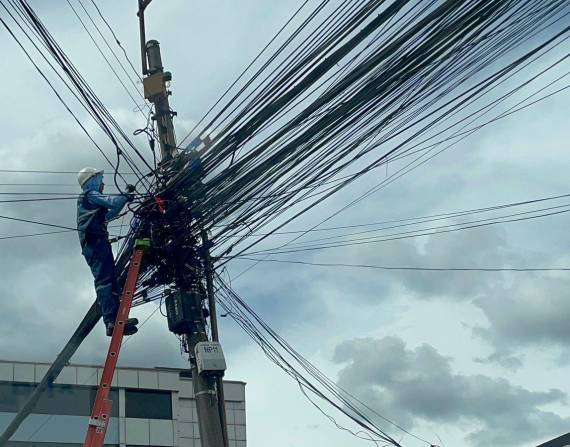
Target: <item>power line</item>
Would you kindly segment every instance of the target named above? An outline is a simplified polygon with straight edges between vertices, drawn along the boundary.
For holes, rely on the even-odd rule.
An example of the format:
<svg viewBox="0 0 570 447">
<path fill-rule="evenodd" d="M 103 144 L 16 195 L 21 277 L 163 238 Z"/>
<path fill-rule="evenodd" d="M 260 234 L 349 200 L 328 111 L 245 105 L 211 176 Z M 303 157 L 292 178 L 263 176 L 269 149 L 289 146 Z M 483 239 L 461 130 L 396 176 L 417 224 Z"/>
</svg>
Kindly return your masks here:
<svg viewBox="0 0 570 447">
<path fill-rule="evenodd" d="M 70 228 L 56 231 L 44 232 L 15 235 L 5 236 L 0 236 L 0 240 L 6 240 L 26 238 L 32 237 L 52 235 L 61 234 L 72 234 L 77 232 L 78 230 L 75 228 L 68 227 Z M 109 225 L 108 228 L 120 228 L 125 225 Z M 117 235 L 119 236 L 114 237 L 121 237 L 121 235 Z"/>
<path fill-rule="evenodd" d="M 250 233 L 236 235 L 233 237 L 257 237 L 269 235 L 277 235 L 306 234 L 316 232 L 325 232 L 348 229 L 364 228 L 374 226 L 392 225 L 392 226 L 380 228 L 382 230 L 396 228 L 409 225 L 414 225 L 453 218 L 462 217 L 469 215 L 490 212 L 515 207 L 524 206 L 549 201 L 557 200 L 570 197 L 570 194 L 558 194 L 560 195 L 549 196 L 526 200 L 499 204 L 482 207 L 420 216 L 371 222 L 351 224 L 352 225 L 340 225 L 320 228 L 316 227 L 301 230 L 277 231 L 270 233 Z M 360 234 L 365 232 L 360 232 L 355 234 Z"/>
<path fill-rule="evenodd" d="M 138 173 L 139 180 L 144 181 L 144 177 L 136 165 L 115 136 L 115 131 L 139 157 L 147 167 L 152 170 L 142 155 L 93 91 L 43 24 L 35 12 L 25 0 L 21 0 L 17 3 L 9 0 L 11 6 L 16 13 L 32 31 L 41 44 L 63 73 L 63 75 L 55 67 L 14 15 L 10 12 L 4 2 L 0 3 L 33 46 L 54 72 L 79 102 L 84 109 L 88 112 L 111 141 L 115 148 L 117 156 L 117 163 L 113 164 L 100 149 L 100 151 L 117 172 L 121 156 L 134 171 Z M 36 69 L 48 83 L 60 101 L 64 103 L 69 112 L 73 114 L 67 105 L 54 87 L 13 32 L 9 28 L 6 22 L 2 21 L 6 28 L 17 42 L 28 58 L 34 65 Z M 71 86 L 66 82 L 65 77 L 73 85 Z M 115 184 L 116 176 L 121 174 L 115 173 Z"/>
<path fill-rule="evenodd" d="M 58 191 L 50 192 L 36 192 L 38 191 L 26 192 L 19 191 L 13 192 L 8 192 L 2 191 L 4 192 L 0 192 L 0 195 L 7 196 L 27 196 L 31 195 L 38 196 L 61 196 L 65 198 L 78 198 L 83 193 L 77 192 L 56 192 Z M 105 195 L 113 196 L 117 196 L 124 195 L 121 193 L 105 193 Z M 146 195 L 144 194 L 137 194 L 140 195 Z"/>
<path fill-rule="evenodd" d="M 388 444 L 401 447 L 400 443 L 387 433 L 365 413 L 369 411 L 396 429 L 428 445 L 433 444 L 406 429 L 368 406 L 321 372 L 316 366 L 298 352 L 238 295 L 218 274 L 216 280 L 218 287 L 218 300 L 220 305 L 224 310 L 252 339 L 263 351 L 267 358 L 298 383 L 302 391 L 306 390 L 317 398 L 330 405 L 362 428 L 372 439 L 377 438 Z"/>
<path fill-rule="evenodd" d="M 406 232 L 398 233 L 377 239 L 351 241 L 340 243 L 333 243 L 326 245 L 318 245 L 310 247 L 303 247 L 287 249 L 282 249 L 278 248 L 261 250 L 243 254 L 247 256 L 263 254 L 280 254 L 336 248 L 386 242 L 433 235 L 449 233 L 504 223 L 518 222 L 564 214 L 570 212 L 570 208 L 565 210 L 556 211 L 528 217 L 522 217 L 482 223 L 474 223 L 467 225 L 456 224 Z"/>
<path fill-rule="evenodd" d="M 128 63 L 133 71 L 136 77 L 142 82 L 142 78 L 137 70 L 134 66 L 126 51 L 119 40 L 115 32 L 107 20 L 102 13 L 100 9 L 94 0 L 91 0 L 91 4 L 92 3 L 101 19 L 105 24 L 113 36 L 115 42 L 119 47 L 122 51 L 125 58 Z"/>
<path fill-rule="evenodd" d="M 96 48 L 115 77 L 134 104 L 136 109 L 146 118 L 141 106 L 134 97 L 132 93 L 115 69 L 87 27 L 84 21 L 78 13 L 74 6 L 72 4 L 70 0 L 66 0 L 69 6 Z M 115 53 L 111 49 L 98 28 L 80 0 L 78 0 L 81 7 L 113 55 L 117 60 L 125 73 L 127 72 L 118 59 Z M 149 108 L 148 104 L 145 105 L 144 98 L 132 80 L 127 73 L 127 78 L 130 80 L 134 87 L 136 92 L 141 98 L 146 107 Z"/>
<path fill-rule="evenodd" d="M 30 219 L 17 218 L 9 216 L 0 215 L 0 219 L 1 219 L 20 222 L 33 224 L 57 228 L 68 230 L 76 231 L 77 229 L 72 227 L 64 226 L 56 224 L 47 223 L 39 221 L 29 220 Z"/>
<path fill-rule="evenodd" d="M 60 186 L 73 187 L 77 188 L 77 183 L 0 183 L 0 186 L 53 186 Z"/>
<path fill-rule="evenodd" d="M 43 174 L 72 174 L 77 175 L 78 171 L 69 171 L 47 170 L 26 170 L 6 169 L 0 169 L 0 173 L 20 173 Z M 119 175 L 136 175 L 136 173 L 132 172 L 118 172 Z"/>
<path fill-rule="evenodd" d="M 307 149 L 311 151 L 304 154 L 285 155 L 281 158 L 277 158 L 267 161 L 267 170 L 272 173 L 272 177 L 266 181 L 257 180 L 264 173 L 262 168 L 257 169 L 254 158 L 250 156 L 248 162 L 251 166 L 255 166 L 256 170 L 252 175 L 252 181 L 256 190 L 250 188 L 245 179 L 242 183 L 236 185 L 235 190 L 230 190 L 231 185 L 220 189 L 220 195 L 219 202 L 215 203 L 214 199 L 209 200 L 208 206 L 214 208 L 220 206 L 220 212 L 224 212 L 224 216 L 232 216 L 228 219 L 228 225 L 216 235 L 217 239 L 221 237 L 234 237 L 236 227 L 240 226 L 244 230 L 250 229 L 245 237 L 250 237 L 251 231 L 254 227 L 260 228 L 267 223 L 299 202 L 299 200 L 292 201 L 293 196 L 287 196 L 280 200 L 271 199 L 258 201 L 254 204 L 241 206 L 247 199 L 233 205 L 227 206 L 221 207 L 222 203 L 228 205 L 228 198 L 235 191 L 236 194 L 249 194 L 253 195 L 256 191 L 260 191 L 264 188 L 273 188 L 275 184 L 285 192 L 287 186 L 293 184 L 293 178 L 297 183 L 303 176 L 308 177 L 303 171 L 315 173 L 311 170 L 312 166 L 305 165 L 302 169 L 300 165 L 306 161 L 306 156 L 322 159 L 329 156 L 324 150 L 321 152 L 315 147 L 316 141 L 329 141 L 334 144 L 328 135 L 323 133 L 324 138 L 316 138 L 307 144 Z M 471 72 L 468 73 L 461 79 L 466 80 L 468 75 L 473 76 L 477 73 L 481 72 L 482 67 L 495 61 L 506 52 L 527 39 L 535 32 L 543 31 L 557 21 L 560 17 L 553 15 L 559 12 L 555 8 L 560 7 L 560 3 L 550 11 L 534 9 L 536 4 L 529 6 L 527 10 L 522 9 L 520 12 L 522 18 L 516 26 L 510 29 L 506 27 L 498 31 L 494 29 L 486 36 L 481 37 L 479 41 L 483 49 L 487 45 L 487 56 L 482 52 L 477 53 L 470 68 Z M 566 29 L 543 44 L 538 46 L 521 58 L 510 64 L 505 66 L 506 68 L 482 80 L 481 83 L 459 95 L 455 98 L 446 102 L 444 107 L 436 113 L 439 115 L 432 119 L 430 124 L 421 129 L 422 132 L 434 125 L 438 125 L 446 119 L 452 117 L 461 110 L 470 110 L 465 107 L 474 103 L 474 101 L 492 89 L 498 83 L 506 79 L 520 68 L 525 66 L 541 57 L 564 40 L 563 36 L 567 33 Z M 427 99 L 432 95 L 434 83 L 436 82 L 435 76 L 431 84 L 426 83 L 430 88 L 424 88 L 422 84 L 419 84 L 424 91 L 417 87 L 412 85 L 406 85 L 408 93 L 410 91 L 410 87 L 415 88 L 418 94 L 413 97 L 406 94 L 403 98 L 406 100 L 418 102 L 422 100 L 422 96 Z M 346 181 L 342 182 L 328 193 L 317 200 L 287 221 L 291 221 L 337 191 L 344 187 L 367 171 L 362 171 L 353 176 Z M 289 156 L 287 166 L 282 170 L 286 172 L 287 168 L 292 169 L 294 173 L 290 174 L 286 174 L 291 180 L 283 180 L 276 175 L 282 172 L 274 163 L 279 162 Z M 221 136 L 216 136 L 213 144 L 207 153 L 214 154 L 219 163 L 222 156 L 218 154 L 223 143 Z M 385 155 L 376 161 L 373 165 L 369 166 L 368 170 L 375 168 L 387 163 L 393 156 L 387 156 Z M 228 178 L 238 177 L 237 171 L 231 173 L 229 169 L 219 174 L 226 182 Z M 488 103 L 490 104 L 497 104 L 509 97 L 508 95 L 502 95 L 497 100 Z M 349 121 L 345 113 L 340 119 L 344 120 L 338 122 L 339 126 L 345 125 L 345 121 Z M 261 154 L 264 147 L 260 145 L 251 149 Z M 511 91 L 515 92 L 527 85 L 527 82 L 523 82 L 516 88 Z M 501 34 L 511 33 L 509 38 L 513 40 L 507 42 Z M 460 106 L 454 105 L 452 110 L 447 107 L 453 103 L 453 101 L 459 101 Z M 239 214 L 232 214 L 232 209 L 237 210 L 240 206 L 243 211 Z M 358 140 L 354 136 L 355 146 L 357 141 L 362 148 L 364 140 Z M 489 104 L 479 109 L 482 113 L 489 109 Z M 494 52 L 492 45 L 494 45 L 498 48 L 504 45 L 499 51 Z M 445 84 L 440 78 L 436 84 L 444 86 L 445 90 Z M 290 143 L 291 148 L 295 148 L 298 143 L 296 141 Z M 456 121 L 455 125 L 460 124 L 466 119 L 463 118 Z M 385 72 L 377 79 L 381 80 L 385 79 L 386 74 Z M 321 178 L 318 183 L 314 182 L 315 188 L 323 182 Z M 441 75 L 446 73 L 442 63 Z M 394 138 L 398 134 L 392 133 L 388 138 Z M 361 151 L 359 155 L 369 150 L 365 147 Z M 253 218 L 255 211 L 259 211 L 258 217 Z M 232 248 L 240 242 L 232 243 L 229 248 Z M 425 120 L 431 116 L 427 114 L 421 120 Z M 448 94 L 452 90 L 447 89 L 444 93 Z M 431 104 L 436 104 L 434 100 L 430 98 Z M 406 125 L 405 129 L 409 130 L 411 125 Z M 385 139 L 379 141 L 378 146 L 382 145 L 381 144 Z M 394 62 L 400 61 L 401 59 L 394 58 Z M 212 214 L 211 219 L 215 220 L 216 216 Z M 447 72 L 454 74 L 453 70 L 447 70 Z M 266 211 L 260 211 L 267 205 Z M 234 143 L 230 138 L 227 143 Z M 409 114 L 402 117 L 414 116 Z M 397 94 L 392 97 L 398 99 Z M 478 129 L 476 128 L 469 131 L 472 132 Z M 447 127 L 453 130 L 453 126 Z M 351 135 L 357 135 L 353 131 Z M 245 253 L 246 248 L 241 250 Z M 265 192 L 267 196 L 272 195 Z M 415 135 L 422 135 L 419 132 Z M 291 141 L 290 138 L 284 141 Z M 276 232 L 275 228 L 271 233 Z M 440 99 L 440 97 L 435 97 L 435 99 Z M 299 169 L 295 164 L 299 164 Z M 307 187 L 311 183 L 306 183 Z M 279 196 L 279 194 L 274 194 L 274 196 Z M 463 47 L 462 50 L 469 47 Z M 462 85 L 459 82 L 457 86 Z M 218 249 L 223 252 L 222 248 Z M 305 155 L 305 159 L 301 158 Z M 472 48 L 475 48 L 474 43 Z"/>
<path fill-rule="evenodd" d="M 439 268 L 431 267 L 404 267 L 386 266 L 363 264 L 331 263 L 312 262 L 296 260 L 289 260 L 273 259 L 262 259 L 261 262 L 284 263 L 323 267 L 340 267 L 368 269 L 387 270 L 412 271 L 445 272 L 557 272 L 570 271 L 570 267 L 533 268 L 516 268 L 504 267 L 488 268 L 468 267 L 464 268 L 456 267 L 443 267 Z M 236 259 L 255 261 L 259 261 L 259 259 L 243 256 Z"/>
<path fill-rule="evenodd" d="M 355 239 L 356 233 L 294 244 L 304 233 L 280 247 L 258 250 L 265 238 L 287 233 L 288 225 L 373 170 L 396 163 L 397 174 L 375 186 L 382 187 L 412 172 L 428 160 L 488 125 L 530 105 L 539 94 L 542 100 L 559 91 L 565 76 L 550 75 L 568 60 L 566 56 L 557 57 L 570 33 L 564 20 L 570 13 L 570 5 L 562 0 L 545 3 L 535 0 L 508 3 L 477 0 L 470 2 L 351 1 L 338 3 L 320 2 L 301 22 L 274 54 L 259 60 L 258 69 L 238 83 L 208 113 L 189 149 L 180 159 L 184 167 L 171 170 L 172 162 L 163 166 L 164 172 L 173 172 L 167 184 L 157 185 L 153 192 L 164 200 L 167 208 L 176 209 L 174 243 L 191 238 L 202 229 L 210 230 L 218 269 L 235 257 L 277 254 L 286 250 L 315 250 L 347 243 L 369 243 L 373 239 L 386 239 L 386 235 Z M 433 229 L 422 228 L 423 233 L 436 233 L 467 228 L 444 225 Z M 388 238 L 416 237 L 423 234 L 417 229 Z M 155 268 L 144 271 L 149 282 L 161 275 Z M 126 269 L 127 255 L 118 258 L 119 271 Z M 506 221 L 504 216 L 476 224 L 494 224 Z M 372 226 L 360 232 L 386 231 Z M 128 240 L 136 239 L 138 230 L 132 230 Z M 508 111 L 498 108 L 510 100 Z"/>
<path fill-rule="evenodd" d="M 246 67 L 241 73 L 211 107 L 206 113 L 178 144 L 181 146 L 215 108 L 247 72 L 260 58 L 271 45 L 302 10 L 307 5 L 310 0 L 305 0 L 294 13 L 262 49 L 257 55 Z"/>
<path fill-rule="evenodd" d="M 76 115 L 70 108 L 49 80 L 33 59 L 30 54 L 23 45 L 4 20 L 0 16 L 0 22 L 5 28 L 16 42 L 21 49 L 32 64 L 36 70 L 49 86 L 58 99 L 64 106 L 66 109 L 73 117 L 76 122 L 91 141 L 111 166 L 113 165 L 108 157 L 82 124 Z M 11 15 L 4 3 L 0 2 L 6 11 Z M 12 16 L 14 20 L 16 19 Z"/>
<path fill-rule="evenodd" d="M 40 221 L 14 217 L 10 216 L 0 215 L 0 219 L 18 222 L 38 225 L 61 229 L 63 230 L 75 232 L 79 230 L 75 227 L 63 226 L 63 225 L 48 223 Z M 2 240 L 16 238 L 28 237 L 46 234 L 55 234 L 58 232 L 49 232 L 47 233 L 38 233 L 31 235 L 22 235 L 8 236 L 0 237 Z M 110 235 L 115 237 L 118 235 Z"/>
</svg>

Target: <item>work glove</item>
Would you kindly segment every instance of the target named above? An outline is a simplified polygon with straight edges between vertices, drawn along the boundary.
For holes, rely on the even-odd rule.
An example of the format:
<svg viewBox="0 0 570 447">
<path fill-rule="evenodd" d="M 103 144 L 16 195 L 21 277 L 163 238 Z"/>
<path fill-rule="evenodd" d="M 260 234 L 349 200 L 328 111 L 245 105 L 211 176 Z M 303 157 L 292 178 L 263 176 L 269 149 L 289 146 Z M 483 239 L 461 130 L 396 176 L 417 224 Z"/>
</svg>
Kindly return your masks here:
<svg viewBox="0 0 570 447">
<path fill-rule="evenodd" d="M 136 190 L 135 186 L 131 184 L 127 184 L 126 187 L 127 194 L 128 193 L 134 193 Z"/>
</svg>

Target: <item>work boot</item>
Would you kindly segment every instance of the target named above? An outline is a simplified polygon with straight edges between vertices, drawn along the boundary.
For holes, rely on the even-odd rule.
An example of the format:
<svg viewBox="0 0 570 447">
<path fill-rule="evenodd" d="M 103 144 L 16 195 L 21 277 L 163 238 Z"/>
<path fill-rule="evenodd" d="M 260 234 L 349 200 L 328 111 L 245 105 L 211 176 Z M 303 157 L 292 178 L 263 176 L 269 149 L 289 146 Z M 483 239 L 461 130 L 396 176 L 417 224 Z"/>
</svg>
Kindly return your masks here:
<svg viewBox="0 0 570 447">
<path fill-rule="evenodd" d="M 125 325 L 124 334 L 125 335 L 127 336 L 132 335 L 138 332 L 138 328 L 135 326 L 139 323 L 138 319 L 134 318 L 130 318 L 125 321 Z M 115 325 L 114 323 L 107 323 L 106 326 L 106 335 L 110 337 L 113 333 Z"/>
</svg>

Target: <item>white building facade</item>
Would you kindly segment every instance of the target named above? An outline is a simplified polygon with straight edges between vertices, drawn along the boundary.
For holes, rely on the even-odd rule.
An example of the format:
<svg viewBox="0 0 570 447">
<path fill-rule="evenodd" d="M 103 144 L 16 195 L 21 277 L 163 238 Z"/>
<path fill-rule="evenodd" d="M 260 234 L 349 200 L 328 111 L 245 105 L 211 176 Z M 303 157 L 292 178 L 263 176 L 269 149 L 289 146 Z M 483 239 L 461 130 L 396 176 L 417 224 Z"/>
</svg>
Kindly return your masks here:
<svg viewBox="0 0 570 447">
<path fill-rule="evenodd" d="M 120 447 L 140 446 L 191 447 L 201 447 L 196 409 L 189 370 L 162 368 L 117 368 L 112 385 L 111 398 L 113 402 L 113 410 L 107 433 L 105 445 Z M 102 371 L 100 367 L 80 365 L 66 366 L 54 385 L 45 392 L 34 410 L 13 437 L 7 447 L 78 447 L 83 445 L 89 417 Z M 5 361 L 0 360 L 0 432 L 6 427 L 48 369 L 48 364 Z M 230 447 L 246 447 L 245 382 L 224 381 L 224 388 L 229 440 Z"/>
</svg>

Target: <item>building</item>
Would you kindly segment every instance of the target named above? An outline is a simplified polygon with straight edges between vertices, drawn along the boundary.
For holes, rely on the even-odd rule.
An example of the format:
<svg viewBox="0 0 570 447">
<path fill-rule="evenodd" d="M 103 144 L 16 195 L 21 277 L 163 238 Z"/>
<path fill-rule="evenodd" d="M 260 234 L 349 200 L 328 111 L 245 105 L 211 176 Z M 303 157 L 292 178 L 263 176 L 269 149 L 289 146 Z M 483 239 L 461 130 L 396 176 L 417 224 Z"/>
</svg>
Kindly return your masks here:
<svg viewBox="0 0 570 447">
<path fill-rule="evenodd" d="M 192 384 L 188 370 L 161 368 L 117 368 L 112 385 L 113 410 L 106 438 L 106 445 L 119 447 L 146 446 L 199 447 L 200 443 L 195 402 L 193 397 Z M 83 445 L 90 413 L 102 371 L 102 367 L 71 365 L 64 369 L 56 382 L 41 398 L 33 414 L 25 421 L 7 447 L 75 447 Z M 48 368 L 49 364 L 5 361 L 0 360 L 0 431 L 6 427 Z M 224 387 L 230 447 L 246 447 L 245 382 L 225 381 Z"/>
</svg>

